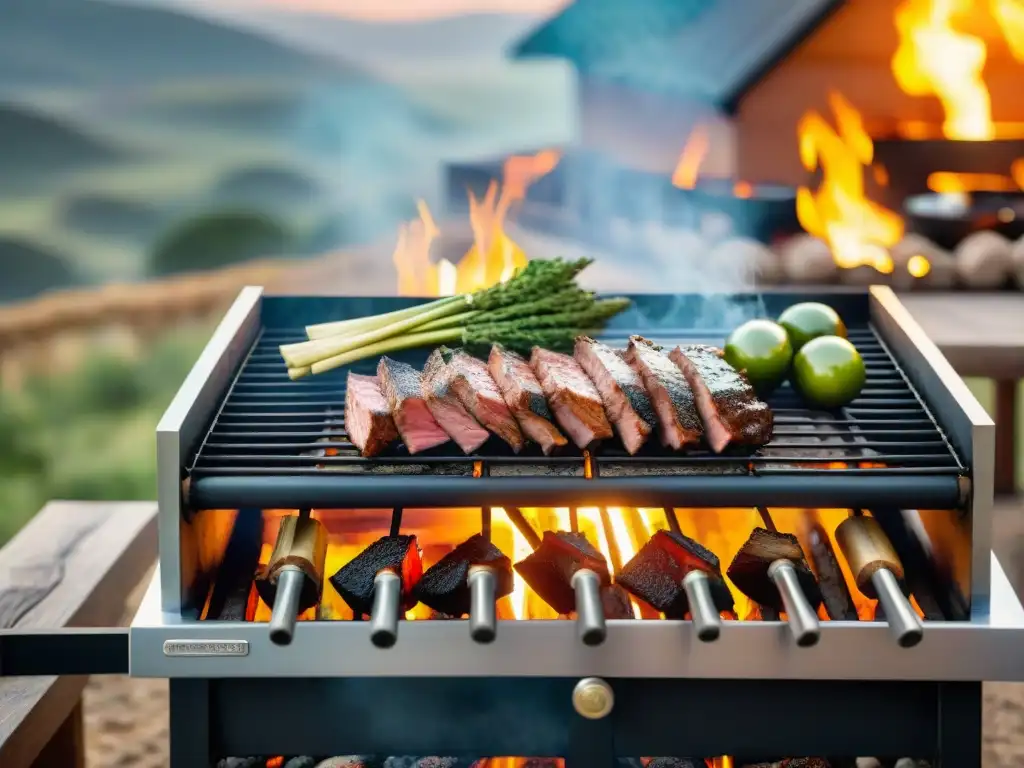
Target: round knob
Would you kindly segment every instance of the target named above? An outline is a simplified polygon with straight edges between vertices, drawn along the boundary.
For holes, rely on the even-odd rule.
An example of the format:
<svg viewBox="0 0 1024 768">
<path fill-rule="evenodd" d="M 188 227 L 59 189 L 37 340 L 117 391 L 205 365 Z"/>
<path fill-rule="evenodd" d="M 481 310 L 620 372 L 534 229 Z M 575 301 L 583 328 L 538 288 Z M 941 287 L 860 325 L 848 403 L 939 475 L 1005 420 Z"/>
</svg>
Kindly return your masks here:
<svg viewBox="0 0 1024 768">
<path fill-rule="evenodd" d="M 577 713 L 583 717 L 594 720 L 603 718 L 610 714 L 614 705 L 614 695 L 612 689 L 604 680 L 597 678 L 586 678 L 579 681 L 573 690 L 573 704 Z"/>
</svg>

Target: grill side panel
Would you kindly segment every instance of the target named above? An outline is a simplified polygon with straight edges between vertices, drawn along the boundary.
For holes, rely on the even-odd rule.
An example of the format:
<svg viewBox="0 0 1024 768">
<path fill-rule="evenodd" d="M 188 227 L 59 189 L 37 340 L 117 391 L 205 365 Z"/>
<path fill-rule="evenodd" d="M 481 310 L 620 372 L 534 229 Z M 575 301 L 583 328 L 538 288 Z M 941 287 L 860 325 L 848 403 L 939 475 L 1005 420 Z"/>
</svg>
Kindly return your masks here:
<svg viewBox="0 0 1024 768">
<path fill-rule="evenodd" d="M 158 510 L 159 559 L 161 566 L 161 606 L 164 611 L 179 613 L 193 609 L 194 592 L 201 591 L 196 542 L 182 503 L 183 469 L 188 466 L 209 426 L 210 418 L 224 398 L 234 375 L 242 364 L 260 330 L 260 313 L 263 291 L 261 287 L 248 287 L 243 289 L 217 328 L 157 426 Z"/>
<path fill-rule="evenodd" d="M 910 525 L 923 531 L 930 546 L 949 562 L 951 573 L 966 596 L 970 596 L 971 611 L 974 616 L 988 615 L 991 580 L 990 559 L 994 485 L 995 427 L 994 422 L 936 346 L 888 287 L 876 286 L 870 289 L 871 320 L 902 366 L 904 372 L 967 467 L 971 490 L 961 515 L 921 510 L 911 513 Z M 970 540 L 970 548 L 954 546 L 949 543 Z"/>
</svg>

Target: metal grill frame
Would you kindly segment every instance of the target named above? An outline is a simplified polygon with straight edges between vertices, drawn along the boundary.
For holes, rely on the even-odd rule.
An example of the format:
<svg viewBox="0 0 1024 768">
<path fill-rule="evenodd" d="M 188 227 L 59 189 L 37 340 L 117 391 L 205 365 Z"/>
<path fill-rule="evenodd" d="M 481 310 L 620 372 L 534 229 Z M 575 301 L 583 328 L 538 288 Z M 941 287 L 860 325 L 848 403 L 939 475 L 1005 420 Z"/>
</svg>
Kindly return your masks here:
<svg viewBox="0 0 1024 768">
<path fill-rule="evenodd" d="M 802 300 L 826 300 L 852 321 L 851 328 L 868 322 L 885 352 L 871 351 L 880 360 L 895 360 L 904 391 L 922 406 L 916 414 L 934 420 L 952 448 L 946 465 L 939 473 L 887 470 L 812 470 L 758 475 L 681 475 L 597 477 L 490 477 L 482 480 L 468 475 L 385 475 L 355 476 L 324 471 L 307 474 L 206 474 L 202 463 L 204 440 L 229 400 L 232 387 L 264 327 L 298 328 L 309 322 L 380 312 L 380 299 L 265 297 L 261 288 L 245 288 L 215 333 L 157 428 L 163 608 L 187 613 L 198 575 L 182 569 L 193 554 L 181 550 L 194 545 L 183 532 L 192 510 L 202 508 L 255 508 L 516 505 L 526 506 L 622 504 L 652 506 L 877 506 L 931 509 L 956 509 L 967 518 L 972 546 L 968 580 L 972 606 L 986 604 L 988 592 L 994 429 L 992 421 L 889 288 L 875 286 L 867 290 L 845 290 L 813 295 L 784 291 L 763 293 L 770 312 Z M 638 331 L 656 335 L 658 331 L 640 326 L 627 313 L 611 325 L 605 335 L 624 337 Z M 639 296 L 642 303 L 716 301 L 723 298 Z M 489 454 L 488 469 L 521 459 Z M 475 459 L 450 456 L 437 461 L 467 465 Z M 315 380 L 293 384 L 322 388 Z M 722 332 L 702 331 L 711 340 Z"/>
</svg>

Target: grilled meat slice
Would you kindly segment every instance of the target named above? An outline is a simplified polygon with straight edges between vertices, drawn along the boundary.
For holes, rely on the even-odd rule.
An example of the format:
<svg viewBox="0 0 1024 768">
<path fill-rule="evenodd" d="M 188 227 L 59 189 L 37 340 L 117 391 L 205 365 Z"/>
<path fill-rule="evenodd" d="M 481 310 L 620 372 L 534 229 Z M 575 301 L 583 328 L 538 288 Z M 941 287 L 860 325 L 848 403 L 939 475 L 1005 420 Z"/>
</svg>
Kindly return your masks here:
<svg viewBox="0 0 1024 768">
<path fill-rule="evenodd" d="M 702 428 L 695 405 L 693 393 L 683 374 L 659 346 L 640 336 L 632 336 L 626 351 L 626 358 L 639 375 L 653 403 L 660 427 L 662 445 L 678 450 L 698 442 L 702 433 Z"/>
<path fill-rule="evenodd" d="M 436 611 L 456 617 L 468 614 L 470 610 L 470 591 L 468 579 L 470 569 L 475 566 L 487 566 L 496 573 L 496 599 L 506 596 L 513 591 L 513 574 L 511 560 L 482 534 L 476 534 L 459 545 L 426 571 L 416 586 L 414 595 L 418 600 Z"/>
<path fill-rule="evenodd" d="M 488 361 L 488 369 L 509 408 L 527 437 L 539 444 L 544 454 L 549 455 L 555 450 L 566 445 L 568 441 L 553 422 L 554 417 L 549 407 L 540 384 L 529 363 L 520 355 L 496 344 L 492 347 Z"/>
<path fill-rule="evenodd" d="M 698 411 L 703 422 L 706 440 L 717 454 L 730 444 L 762 446 L 771 441 L 773 429 L 773 415 L 767 404 L 760 400 L 745 377 L 726 362 L 720 349 L 704 345 L 678 347 L 670 353 L 670 358 L 682 371 L 694 394 Z"/>
<path fill-rule="evenodd" d="M 422 575 L 422 564 L 416 536 L 412 535 L 387 536 L 379 538 L 330 577 L 331 584 L 357 616 L 370 614 L 372 606 L 375 576 L 383 570 L 390 570 L 401 578 L 401 593 L 403 597 L 403 607 L 407 610 L 417 603 L 412 594 Z"/>
<path fill-rule="evenodd" d="M 531 588 L 551 607 L 560 614 L 569 614 L 575 610 L 575 593 L 572 583 L 573 576 L 578 570 L 589 569 L 598 575 L 604 587 L 611 583 L 606 559 L 586 538 L 584 534 L 564 531 L 545 531 L 540 545 L 536 550 L 513 567 Z"/>
<path fill-rule="evenodd" d="M 785 610 L 779 593 L 768 573 L 770 565 L 778 559 L 787 559 L 793 563 L 801 588 L 812 608 L 817 609 L 822 599 L 817 582 L 806 562 L 797 537 L 793 535 L 757 527 L 735 556 L 727 571 L 728 577 L 738 589 L 755 602 L 781 612 Z"/>
<path fill-rule="evenodd" d="M 479 423 L 498 436 L 517 453 L 522 449 L 525 441 L 518 424 L 484 362 L 462 350 L 451 350 L 443 346 L 440 351 L 452 372 L 451 387 L 467 410 Z"/>
<path fill-rule="evenodd" d="M 423 396 L 431 413 L 439 425 L 466 454 L 472 454 L 489 439 L 490 433 L 471 415 L 457 395 L 452 384 L 455 374 L 455 368 L 449 364 L 444 348 L 440 348 L 431 353 L 424 367 L 422 380 Z"/>
<path fill-rule="evenodd" d="M 381 388 L 390 408 L 396 427 L 410 453 L 415 454 L 441 445 L 448 441 L 449 437 L 437 422 L 428 407 L 423 395 L 422 377 L 419 371 L 413 367 L 385 356 L 380 359 L 378 366 L 378 376 Z"/>
<path fill-rule="evenodd" d="M 609 421 L 613 423 L 628 453 L 635 454 L 645 443 L 657 424 L 654 408 L 638 373 L 627 363 L 619 352 L 589 337 L 581 336 L 576 339 L 574 357 L 599 390 Z"/>
<path fill-rule="evenodd" d="M 621 570 L 615 581 L 635 596 L 672 619 L 682 619 L 690 609 L 682 581 L 692 570 L 700 570 L 708 575 L 713 599 L 719 611 L 733 610 L 733 599 L 722 577 L 718 557 L 696 541 L 678 533 L 658 530 Z"/>
<path fill-rule="evenodd" d="M 577 361 L 573 357 L 534 346 L 531 357 L 530 364 L 538 379 L 558 422 L 580 449 L 585 449 L 597 442 L 612 437 L 613 433 L 607 418 L 599 392 Z"/>
<path fill-rule="evenodd" d="M 386 399 L 381 391 L 378 377 L 361 375 L 349 372 L 347 379 L 345 410 L 345 422 L 349 439 L 360 451 L 363 457 L 371 457 L 379 454 L 398 437 L 398 432 Z"/>
</svg>

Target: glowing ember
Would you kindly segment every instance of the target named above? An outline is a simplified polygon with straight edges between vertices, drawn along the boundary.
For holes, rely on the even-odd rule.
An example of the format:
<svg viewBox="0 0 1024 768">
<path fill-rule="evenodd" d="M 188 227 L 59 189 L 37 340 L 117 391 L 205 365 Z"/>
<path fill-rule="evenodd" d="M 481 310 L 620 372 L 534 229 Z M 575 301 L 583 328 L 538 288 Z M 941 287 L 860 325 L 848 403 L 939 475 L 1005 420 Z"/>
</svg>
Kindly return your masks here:
<svg viewBox="0 0 1024 768">
<path fill-rule="evenodd" d="M 700 169 L 708 153 L 710 146 L 710 139 L 709 132 L 706 126 L 699 123 L 692 131 L 684 147 L 672 176 L 672 184 L 678 188 L 685 189 L 693 189 L 696 185 Z"/>
<path fill-rule="evenodd" d="M 982 79 L 982 72 L 986 58 L 986 46 L 982 39 L 954 30 L 953 23 L 956 16 L 976 11 L 971 0 L 905 0 L 896 10 L 895 20 L 900 37 L 900 44 L 892 60 L 892 70 L 901 89 L 913 96 L 934 95 L 940 100 L 945 111 L 944 134 L 947 138 L 965 140 L 988 140 L 994 137 L 989 93 Z"/>
<path fill-rule="evenodd" d="M 426 203 L 422 200 L 417 203 L 419 218 L 400 226 L 393 260 L 397 273 L 397 291 L 402 296 L 441 296 L 472 292 L 508 280 L 528 262 L 525 253 L 506 233 L 504 227 L 512 207 L 523 199 L 530 184 L 554 169 L 560 160 L 560 153 L 554 150 L 545 150 L 533 156 L 511 156 L 504 165 L 502 186 L 493 181 L 482 200 L 469 192 L 469 216 L 474 244 L 457 264 L 442 258 L 435 261 L 431 257 L 431 248 L 441 233 Z"/>
<path fill-rule="evenodd" d="M 736 198 L 745 199 L 751 198 L 753 194 L 753 187 L 749 182 L 739 181 L 733 186 L 733 193 Z"/>
<path fill-rule="evenodd" d="M 799 150 L 802 163 L 809 172 L 821 169 L 822 179 L 817 192 L 801 186 L 797 192 L 797 212 L 801 226 L 809 233 L 827 241 L 837 264 L 843 268 L 870 266 L 883 273 L 892 273 L 893 264 L 887 248 L 899 241 L 904 231 L 903 220 L 898 214 L 868 200 L 864 187 L 864 170 L 872 165 L 873 144 L 856 109 L 840 94 L 834 92 L 828 97 L 839 130 L 833 129 L 821 114 L 813 110 L 806 113 L 798 123 Z"/>
</svg>

